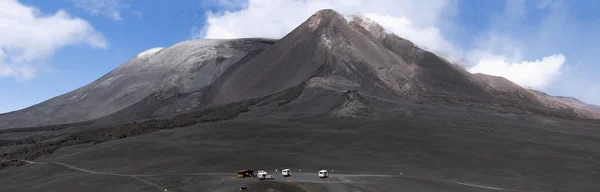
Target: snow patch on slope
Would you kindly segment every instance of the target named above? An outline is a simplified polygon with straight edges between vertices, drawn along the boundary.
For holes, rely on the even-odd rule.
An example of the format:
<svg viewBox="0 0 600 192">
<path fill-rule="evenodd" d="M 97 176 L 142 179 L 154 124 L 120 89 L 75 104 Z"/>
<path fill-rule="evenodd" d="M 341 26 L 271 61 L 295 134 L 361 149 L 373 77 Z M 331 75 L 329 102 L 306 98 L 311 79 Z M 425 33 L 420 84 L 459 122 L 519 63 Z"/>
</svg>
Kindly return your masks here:
<svg viewBox="0 0 600 192">
<path fill-rule="evenodd" d="M 146 50 L 142 52 L 137 55 L 137 58 L 146 58 L 151 56 L 164 49 L 166 48 L 162 47 L 154 47 L 156 48 L 151 48 Z"/>
<path fill-rule="evenodd" d="M 377 22 L 370 18 L 368 14 L 355 14 L 350 16 L 352 18 L 351 23 L 354 23 L 360 26 L 364 29 L 371 33 L 376 38 L 380 39 L 384 38 L 386 34 L 391 34 Z"/>
</svg>

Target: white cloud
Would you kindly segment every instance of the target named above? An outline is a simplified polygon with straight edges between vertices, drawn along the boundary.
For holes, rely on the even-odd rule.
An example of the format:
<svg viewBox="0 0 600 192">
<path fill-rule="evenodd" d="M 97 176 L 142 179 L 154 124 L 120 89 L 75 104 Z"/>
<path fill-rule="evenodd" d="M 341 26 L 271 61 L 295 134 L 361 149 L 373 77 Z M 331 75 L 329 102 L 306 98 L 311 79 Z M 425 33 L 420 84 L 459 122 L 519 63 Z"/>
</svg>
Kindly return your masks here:
<svg viewBox="0 0 600 192">
<path fill-rule="evenodd" d="M 522 47 L 524 47 L 523 43 L 497 33 L 490 32 L 485 38 L 476 41 L 476 48 L 464 54 L 464 57 L 470 62 L 466 64 L 469 72 L 474 73 L 480 73 L 504 77 L 524 87 L 531 88 L 538 90 L 545 90 L 554 81 L 558 79 L 565 64 L 566 58 L 562 53 L 558 53 L 538 59 L 532 60 L 524 60 Z"/>
<path fill-rule="evenodd" d="M 565 61 L 565 56 L 561 54 L 557 54 L 542 58 L 542 60 L 528 61 L 524 61 L 516 63 L 512 63 L 505 60 L 504 56 L 487 56 L 479 60 L 475 66 L 468 69 L 471 73 L 481 73 L 504 77 L 522 86 L 538 89 L 544 89 L 554 80 L 560 75 L 560 70 Z"/>
<path fill-rule="evenodd" d="M 380 15 L 372 13 L 365 13 L 363 15 L 378 23 L 387 30 L 403 38 L 408 39 L 420 47 L 444 56 L 447 59 L 451 61 L 457 61 L 462 57 L 459 49 L 452 45 L 449 41 L 444 38 L 440 32 L 440 29 L 434 26 L 417 27 L 411 20 L 406 17 L 395 17 L 387 15 Z"/>
<path fill-rule="evenodd" d="M 127 6 L 123 4 L 118 0 L 73 0 L 75 6 L 83 9 L 87 12 L 93 15 L 101 15 L 105 16 L 114 20 L 122 20 L 120 12 L 120 9 L 125 7 Z"/>
<path fill-rule="evenodd" d="M 38 10 L 34 8 L 25 6 L 14 0 L 5 0 L 0 2 L 0 77 L 14 77 L 18 79 L 32 79 L 37 73 L 41 66 L 41 63 L 53 55 L 56 50 L 67 45 L 86 44 L 92 47 L 101 48 L 106 48 L 108 44 L 102 34 L 96 31 L 89 23 L 84 20 L 71 17 L 65 11 L 61 10 L 53 15 L 44 15 Z"/>
<path fill-rule="evenodd" d="M 232 38 L 253 37 L 281 38 L 307 19 L 311 15 L 321 9 L 330 8 L 347 15 L 360 13 L 377 22 L 389 31 L 414 42 L 419 46 L 447 57 L 451 61 L 460 59 L 460 51 L 442 36 L 440 29 L 435 26 L 443 15 L 452 15 L 453 5 L 451 0 L 405 0 L 401 1 L 391 0 L 376 1 L 364 0 L 277 0 L 273 1 L 259 0 L 251 0 L 242 6 L 242 10 L 213 13 L 207 13 L 207 25 L 201 29 L 193 29 L 192 38 L 221 38 L 228 39 Z M 234 3 L 240 3 L 240 0 L 220 0 L 222 5 L 226 7 L 233 7 Z"/>
<path fill-rule="evenodd" d="M 318 10 L 328 8 L 332 8 L 343 14 L 370 13 L 408 19 L 413 22 L 412 26 L 422 28 L 436 24 L 441 14 L 445 14 L 445 10 L 451 10 L 452 5 L 450 0 L 383 0 L 379 1 L 363 0 L 249 0 L 240 10 L 234 11 L 228 11 L 213 13 L 211 12 L 207 13 L 207 23 L 206 28 L 202 29 L 200 37 L 209 38 L 229 38 L 252 37 L 261 37 L 280 38 L 295 28 Z M 225 7 L 231 7 L 231 2 L 239 2 L 239 0 L 226 0 Z"/>
</svg>

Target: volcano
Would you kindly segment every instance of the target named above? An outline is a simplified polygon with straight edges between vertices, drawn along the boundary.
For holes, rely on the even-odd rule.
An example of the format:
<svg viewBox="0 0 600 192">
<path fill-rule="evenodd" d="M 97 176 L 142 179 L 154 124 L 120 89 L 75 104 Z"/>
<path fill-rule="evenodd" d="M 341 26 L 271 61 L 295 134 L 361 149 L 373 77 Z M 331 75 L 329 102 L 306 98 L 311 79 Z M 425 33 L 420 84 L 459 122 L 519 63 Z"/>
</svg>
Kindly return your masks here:
<svg viewBox="0 0 600 192">
<path fill-rule="evenodd" d="M 227 191 L 244 182 L 218 177 L 218 173 L 253 168 L 271 170 L 286 168 L 315 171 L 327 169 L 350 175 L 331 182 L 318 182 L 314 185 L 279 182 L 252 184 L 250 188 L 301 191 L 368 191 L 372 189 L 389 191 L 466 191 L 497 190 L 530 191 L 594 191 L 599 187 L 597 183 L 599 162 L 596 154 L 600 154 L 600 110 L 573 98 L 551 96 L 539 91 L 526 89 L 502 77 L 470 73 L 462 68 L 386 30 L 368 18 L 360 15 L 344 16 L 328 8 L 317 12 L 280 40 L 252 38 L 227 40 L 207 39 L 182 42 L 167 48 L 155 48 L 145 51 L 106 75 L 84 87 L 22 110 L 0 115 L 0 168 L 5 168 L 0 174 L 9 184 L 0 183 L 0 188 L 7 191 L 74 190 L 90 190 L 79 183 L 94 176 L 74 175 L 65 179 L 68 171 L 97 170 L 84 172 L 107 177 L 94 180 L 98 186 L 111 186 L 113 191 L 156 191 L 156 187 L 170 187 L 180 191 L 199 190 Z M 390 176 L 383 178 L 353 178 L 373 172 Z M 41 170 L 56 174 L 46 177 L 29 176 L 39 174 Z"/>
<path fill-rule="evenodd" d="M 126 122 L 120 119 L 132 120 L 152 118 L 202 107 L 215 106 L 268 96 L 302 84 L 308 87 L 340 92 L 354 90 L 364 96 L 416 103 L 474 105 L 503 110 L 569 118 L 599 118 L 598 111 L 573 102 L 563 102 L 534 90 L 525 89 L 503 78 L 481 74 L 472 74 L 434 54 L 419 48 L 411 42 L 386 31 L 381 26 L 367 18 L 359 15 L 346 17 L 332 10 L 323 10 L 314 14 L 306 21 L 280 40 L 256 39 L 222 40 L 199 40 L 183 42 L 168 48 L 156 48 L 145 51 L 106 75 L 88 85 L 68 93 L 22 110 L 0 115 L 2 128 L 26 127 L 79 122 L 105 117 L 116 123 Z"/>
</svg>

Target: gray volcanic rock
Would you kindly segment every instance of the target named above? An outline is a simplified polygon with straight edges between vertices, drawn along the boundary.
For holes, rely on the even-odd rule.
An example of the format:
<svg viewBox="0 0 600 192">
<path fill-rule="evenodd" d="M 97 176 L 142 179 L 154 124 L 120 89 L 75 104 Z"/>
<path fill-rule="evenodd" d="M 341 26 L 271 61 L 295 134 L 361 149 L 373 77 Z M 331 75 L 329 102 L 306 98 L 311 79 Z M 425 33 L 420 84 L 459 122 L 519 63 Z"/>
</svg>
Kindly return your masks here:
<svg viewBox="0 0 600 192">
<path fill-rule="evenodd" d="M 0 129 L 18 127 L 35 126 L 83 121 L 99 118 L 113 113 L 128 107 L 152 95 L 160 99 L 168 98 L 181 93 L 193 93 L 210 84 L 230 66 L 237 62 L 252 50 L 262 48 L 272 44 L 272 40 L 260 39 L 216 40 L 207 39 L 181 42 L 168 48 L 154 48 L 143 52 L 97 80 L 83 87 L 22 110 L 12 112 L 0 115 Z M 180 101 L 177 106 L 161 110 L 163 114 L 195 107 L 200 103 L 192 99 Z"/>
</svg>

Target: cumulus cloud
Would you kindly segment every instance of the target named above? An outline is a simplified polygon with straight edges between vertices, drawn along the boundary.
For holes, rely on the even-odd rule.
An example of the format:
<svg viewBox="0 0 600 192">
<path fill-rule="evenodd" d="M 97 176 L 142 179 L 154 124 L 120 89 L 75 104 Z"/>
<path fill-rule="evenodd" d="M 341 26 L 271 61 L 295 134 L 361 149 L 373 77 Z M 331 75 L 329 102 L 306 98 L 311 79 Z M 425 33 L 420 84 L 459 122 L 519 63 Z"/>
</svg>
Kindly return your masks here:
<svg viewBox="0 0 600 192">
<path fill-rule="evenodd" d="M 253 0 L 248 0 L 240 9 L 232 11 L 212 12 L 207 13 L 206 27 L 202 29 L 200 37 L 209 38 L 225 38 L 258 37 L 280 38 L 295 28 L 318 10 L 328 8 L 332 8 L 343 14 L 370 13 L 395 17 L 402 17 L 412 22 L 412 26 L 420 28 L 432 25 L 438 22 L 440 15 L 447 14 L 451 14 L 444 11 L 450 10 L 453 5 L 450 0 L 383 0 L 379 1 L 363 0 Z M 239 2 L 239 0 L 224 0 L 226 6 L 231 7 L 231 2 Z"/>
<path fill-rule="evenodd" d="M 313 14 L 320 9 L 331 8 L 343 14 L 361 14 L 375 21 L 391 32 L 415 42 L 418 46 L 445 56 L 450 60 L 457 60 L 460 56 L 459 49 L 447 41 L 440 32 L 439 28 L 435 26 L 442 16 L 452 16 L 455 8 L 452 0 L 405 0 L 401 1 L 389 0 L 378 1 L 364 0 L 277 0 L 273 1 L 259 0 L 252 0 L 245 2 L 238 0 L 220 0 L 226 11 L 214 13 L 208 12 L 205 28 L 195 30 L 192 34 L 193 38 L 221 38 L 228 39 L 232 38 L 255 37 L 280 38 L 291 31 Z M 237 4 L 241 9 L 230 11 Z"/>
<path fill-rule="evenodd" d="M 544 89 L 554 80 L 560 75 L 560 70 L 565 61 L 565 56 L 561 54 L 557 54 L 542 58 L 541 60 L 529 61 L 524 61 L 516 63 L 512 63 L 508 61 L 502 56 L 487 56 L 479 60 L 475 66 L 468 69 L 471 73 L 481 73 L 504 77 L 522 86 L 539 89 Z"/>
<path fill-rule="evenodd" d="M 410 40 L 421 48 L 431 51 L 444 56 L 451 61 L 456 61 L 461 59 L 461 55 L 460 50 L 443 37 L 439 28 L 431 25 L 423 27 L 417 27 L 411 20 L 406 17 L 395 17 L 387 15 L 381 15 L 373 13 L 363 13 L 363 15 L 374 21 L 383 27 L 388 31 L 406 39 Z"/>
<path fill-rule="evenodd" d="M 537 89 L 544 89 L 560 76 L 562 67 L 565 63 L 566 57 L 561 53 L 550 53 L 541 59 L 531 58 L 524 60 L 522 54 L 523 43 L 519 39 L 488 31 L 485 39 L 469 39 L 475 42 L 475 47 L 465 50 L 445 37 L 441 27 L 447 23 L 451 23 L 456 10 L 455 1 L 447 0 L 405 0 L 401 1 L 391 0 L 372 1 L 366 0 L 264 0 L 249 0 L 236 9 L 226 9 L 220 12 L 208 12 L 205 27 L 201 29 L 196 29 L 194 37 L 199 38 L 226 38 L 259 37 L 280 38 L 291 31 L 318 10 L 328 8 L 333 9 L 343 14 L 347 15 L 360 13 L 382 25 L 388 31 L 412 41 L 418 46 L 447 58 L 450 62 L 459 62 L 472 72 L 502 76 L 522 86 Z M 508 0 L 503 14 L 513 20 L 526 19 L 526 8 L 523 0 Z M 224 0 L 227 7 L 231 7 L 231 1 Z"/>
<path fill-rule="evenodd" d="M 465 64 L 469 72 L 474 73 L 480 73 L 504 77 L 524 87 L 531 88 L 538 90 L 545 90 L 551 83 L 559 78 L 567 57 L 563 53 L 558 53 L 538 59 L 530 60 L 524 60 L 522 47 L 525 47 L 522 43 L 513 39 L 499 34 L 490 32 L 485 38 L 476 40 L 476 47 L 463 55 L 469 62 Z"/>
<path fill-rule="evenodd" d="M 120 12 L 120 9 L 127 6 L 123 4 L 118 0 L 72 0 L 75 6 L 83 9 L 87 12 L 93 15 L 102 15 L 111 19 L 116 20 L 122 20 Z"/>
<path fill-rule="evenodd" d="M 106 48 L 108 44 L 103 35 L 95 30 L 89 23 L 84 20 L 78 18 L 74 18 L 64 11 L 60 10 L 56 13 L 52 15 L 45 15 L 35 8 L 25 6 L 14 0 L 5 0 L 0 2 L 0 77 L 14 77 L 18 79 L 31 79 L 37 74 L 44 60 L 52 56 L 57 49 L 67 45 L 86 44 L 92 47 L 101 48 Z"/>
</svg>

